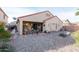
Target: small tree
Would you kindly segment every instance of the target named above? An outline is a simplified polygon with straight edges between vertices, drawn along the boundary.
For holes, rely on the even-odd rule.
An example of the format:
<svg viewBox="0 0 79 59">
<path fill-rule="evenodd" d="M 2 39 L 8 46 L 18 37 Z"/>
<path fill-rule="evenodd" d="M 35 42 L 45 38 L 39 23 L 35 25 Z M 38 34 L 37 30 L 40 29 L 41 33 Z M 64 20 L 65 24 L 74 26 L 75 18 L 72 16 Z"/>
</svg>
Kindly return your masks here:
<svg viewBox="0 0 79 59">
<path fill-rule="evenodd" d="M 79 9 L 77 9 L 78 11 L 74 14 L 77 16 L 79 16 Z"/>
</svg>

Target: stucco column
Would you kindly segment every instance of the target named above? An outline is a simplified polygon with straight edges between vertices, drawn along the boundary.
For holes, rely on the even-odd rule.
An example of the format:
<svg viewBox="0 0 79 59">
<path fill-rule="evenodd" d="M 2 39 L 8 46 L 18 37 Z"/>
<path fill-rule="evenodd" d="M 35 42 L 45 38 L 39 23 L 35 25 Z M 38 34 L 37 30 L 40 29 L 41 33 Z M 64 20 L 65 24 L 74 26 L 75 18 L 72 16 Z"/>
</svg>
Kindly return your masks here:
<svg viewBox="0 0 79 59">
<path fill-rule="evenodd" d="M 24 22 L 20 21 L 20 26 L 19 24 L 20 28 L 19 31 L 20 29 L 20 35 L 22 35 L 23 27 L 23 23 Z"/>
</svg>

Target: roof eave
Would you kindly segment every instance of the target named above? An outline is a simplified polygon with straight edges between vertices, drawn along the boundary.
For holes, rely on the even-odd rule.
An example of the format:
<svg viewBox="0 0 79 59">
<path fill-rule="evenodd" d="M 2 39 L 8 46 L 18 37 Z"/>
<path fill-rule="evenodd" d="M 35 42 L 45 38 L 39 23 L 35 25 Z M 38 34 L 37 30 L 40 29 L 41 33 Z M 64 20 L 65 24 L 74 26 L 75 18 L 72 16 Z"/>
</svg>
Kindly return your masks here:
<svg viewBox="0 0 79 59">
<path fill-rule="evenodd" d="M 8 18 L 8 15 L 0 8 L 0 9 Z"/>
</svg>

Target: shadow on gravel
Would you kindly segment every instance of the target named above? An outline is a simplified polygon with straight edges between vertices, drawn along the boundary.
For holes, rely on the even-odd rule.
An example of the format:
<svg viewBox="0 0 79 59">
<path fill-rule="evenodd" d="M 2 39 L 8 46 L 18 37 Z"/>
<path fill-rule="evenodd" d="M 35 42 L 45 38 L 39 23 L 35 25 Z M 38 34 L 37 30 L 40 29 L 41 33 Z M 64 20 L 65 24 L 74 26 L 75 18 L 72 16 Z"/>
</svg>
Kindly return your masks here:
<svg viewBox="0 0 79 59">
<path fill-rule="evenodd" d="M 15 35 L 14 39 L 11 43 L 13 46 L 14 44 L 14 48 L 15 47 L 17 52 L 46 52 L 50 50 L 51 50 L 55 49 L 53 50 L 58 49 L 64 47 L 68 45 L 74 44 L 75 42 L 75 40 L 70 36 L 64 37 L 66 38 L 59 36 L 59 33 L 61 32 L 54 32 L 50 33 L 46 33 L 48 34 L 40 33 L 38 35 L 36 34 L 31 34 L 23 36 L 17 35 Z"/>
</svg>

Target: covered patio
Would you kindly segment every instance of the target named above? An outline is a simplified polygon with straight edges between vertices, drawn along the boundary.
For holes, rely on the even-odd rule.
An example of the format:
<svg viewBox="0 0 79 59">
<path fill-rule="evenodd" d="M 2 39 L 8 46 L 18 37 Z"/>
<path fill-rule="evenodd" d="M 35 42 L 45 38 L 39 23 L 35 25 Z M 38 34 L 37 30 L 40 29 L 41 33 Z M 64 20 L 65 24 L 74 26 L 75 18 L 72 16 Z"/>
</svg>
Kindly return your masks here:
<svg viewBox="0 0 79 59">
<path fill-rule="evenodd" d="M 27 21 L 23 21 L 23 31 L 22 31 L 24 35 L 27 34 L 33 33 L 42 32 L 43 30 L 43 23 L 41 22 L 35 22 Z"/>
</svg>

